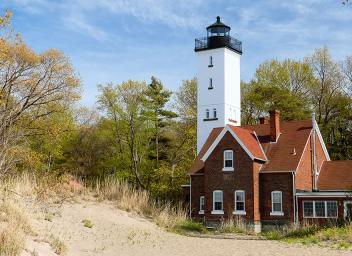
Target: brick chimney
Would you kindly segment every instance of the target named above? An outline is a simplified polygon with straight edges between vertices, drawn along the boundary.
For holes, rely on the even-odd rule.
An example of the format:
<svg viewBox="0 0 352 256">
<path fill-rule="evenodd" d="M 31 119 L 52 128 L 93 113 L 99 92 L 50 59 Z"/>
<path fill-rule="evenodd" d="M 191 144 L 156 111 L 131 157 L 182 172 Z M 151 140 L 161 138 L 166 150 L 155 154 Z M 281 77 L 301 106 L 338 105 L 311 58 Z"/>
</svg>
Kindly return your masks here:
<svg viewBox="0 0 352 256">
<path fill-rule="evenodd" d="M 266 117 L 259 117 L 259 123 L 262 124 L 269 124 L 269 117 L 265 116 Z"/>
<path fill-rule="evenodd" d="M 277 110 L 271 110 L 273 111 L 269 111 L 270 117 L 270 138 L 271 142 L 276 142 L 280 134 L 280 112 Z"/>
</svg>

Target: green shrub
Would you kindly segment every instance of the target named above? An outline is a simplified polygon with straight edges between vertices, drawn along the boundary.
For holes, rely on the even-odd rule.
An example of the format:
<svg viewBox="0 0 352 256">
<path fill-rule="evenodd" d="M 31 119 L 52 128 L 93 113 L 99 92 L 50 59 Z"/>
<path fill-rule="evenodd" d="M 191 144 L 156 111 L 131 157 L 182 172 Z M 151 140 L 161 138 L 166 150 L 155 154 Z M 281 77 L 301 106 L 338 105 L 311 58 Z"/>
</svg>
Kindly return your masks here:
<svg viewBox="0 0 352 256">
<path fill-rule="evenodd" d="M 82 222 L 84 225 L 84 227 L 91 228 L 95 225 L 91 222 L 92 221 L 88 219 L 84 219 Z"/>
<path fill-rule="evenodd" d="M 187 220 L 185 221 L 175 228 L 180 231 L 187 231 L 203 233 L 206 232 L 206 229 L 202 223 L 196 222 L 191 220 Z"/>
</svg>

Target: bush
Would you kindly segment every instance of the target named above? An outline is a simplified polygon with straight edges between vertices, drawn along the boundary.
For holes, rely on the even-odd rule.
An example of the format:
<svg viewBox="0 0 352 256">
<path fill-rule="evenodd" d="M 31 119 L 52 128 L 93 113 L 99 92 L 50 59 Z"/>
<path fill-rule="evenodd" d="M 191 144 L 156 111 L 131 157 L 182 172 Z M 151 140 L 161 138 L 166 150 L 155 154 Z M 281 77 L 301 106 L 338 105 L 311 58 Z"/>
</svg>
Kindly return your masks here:
<svg viewBox="0 0 352 256">
<path fill-rule="evenodd" d="M 206 232 L 206 229 L 202 223 L 197 222 L 190 220 L 186 220 L 186 221 L 180 224 L 177 228 L 178 231 L 184 231 L 197 232 L 202 233 Z"/>
</svg>

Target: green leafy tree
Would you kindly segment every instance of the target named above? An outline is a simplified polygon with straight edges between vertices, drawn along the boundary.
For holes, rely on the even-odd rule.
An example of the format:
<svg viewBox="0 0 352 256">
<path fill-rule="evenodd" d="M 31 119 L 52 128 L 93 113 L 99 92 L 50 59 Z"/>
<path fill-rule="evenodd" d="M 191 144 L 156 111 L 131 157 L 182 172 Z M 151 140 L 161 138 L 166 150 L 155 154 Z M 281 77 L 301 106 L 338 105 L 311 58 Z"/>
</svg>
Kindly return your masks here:
<svg viewBox="0 0 352 256">
<path fill-rule="evenodd" d="M 160 165 L 160 158 L 166 158 L 167 153 L 167 149 L 168 137 L 164 135 L 169 125 L 171 120 L 177 116 L 176 113 L 166 108 L 166 104 L 169 102 L 172 92 L 164 88 L 164 87 L 160 80 L 152 76 L 151 82 L 148 86 L 146 93 L 146 110 L 144 113 L 152 126 L 152 132 L 153 136 L 151 145 L 152 149 L 150 151 L 152 159 L 155 159 L 155 169 L 159 169 Z"/>
</svg>

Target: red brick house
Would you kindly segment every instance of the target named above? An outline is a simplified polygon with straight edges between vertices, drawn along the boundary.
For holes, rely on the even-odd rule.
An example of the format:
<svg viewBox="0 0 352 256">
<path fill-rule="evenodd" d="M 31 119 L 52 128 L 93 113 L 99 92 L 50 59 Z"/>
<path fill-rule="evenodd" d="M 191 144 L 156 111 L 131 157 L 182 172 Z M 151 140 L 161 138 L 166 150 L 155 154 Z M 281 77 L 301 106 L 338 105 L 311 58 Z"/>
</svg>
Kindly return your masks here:
<svg viewBox="0 0 352 256">
<path fill-rule="evenodd" d="M 283 224 L 291 222 L 300 222 L 304 220 L 350 218 L 351 214 L 352 198 L 349 193 L 352 189 L 352 161 L 331 161 L 315 119 L 309 120 L 280 122 L 279 111 L 272 111 L 269 118 L 261 118 L 259 125 L 233 126 L 229 125 L 213 129 L 190 170 L 190 185 L 184 188 L 190 195 L 190 211 L 193 218 L 209 222 L 222 220 L 237 215 L 256 226 L 258 232 L 261 225 L 270 224 Z"/>
<path fill-rule="evenodd" d="M 240 216 L 248 223 L 252 224 L 258 233 L 263 225 L 275 225 L 295 222 L 310 221 L 325 222 L 323 221 L 351 218 L 352 214 L 352 161 L 331 161 L 323 139 L 314 117 L 310 120 L 292 121 L 281 122 L 279 111 L 270 111 L 270 117 L 262 117 L 257 125 L 240 126 L 241 118 L 239 63 L 242 52 L 241 42 L 229 36 L 230 27 L 222 23 L 217 16 L 217 22 L 207 28 L 207 38 L 196 39 L 195 50 L 198 57 L 197 149 L 198 155 L 189 172 L 190 183 L 183 188 L 188 199 L 192 218 L 210 223 L 236 216 Z"/>
</svg>

